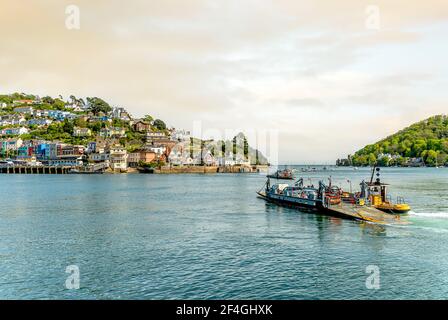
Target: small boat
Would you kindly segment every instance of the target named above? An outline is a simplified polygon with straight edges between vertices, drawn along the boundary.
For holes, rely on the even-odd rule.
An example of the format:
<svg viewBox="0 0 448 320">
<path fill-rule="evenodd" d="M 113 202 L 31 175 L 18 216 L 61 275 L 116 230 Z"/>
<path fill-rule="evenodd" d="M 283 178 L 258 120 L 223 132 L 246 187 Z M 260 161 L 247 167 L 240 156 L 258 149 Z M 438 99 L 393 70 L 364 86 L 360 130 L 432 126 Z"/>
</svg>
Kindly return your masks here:
<svg viewBox="0 0 448 320">
<path fill-rule="evenodd" d="M 154 174 L 155 170 L 154 168 L 146 167 L 137 167 L 137 171 L 138 169 L 139 173 L 148 174 Z"/>
<path fill-rule="evenodd" d="M 396 202 L 392 202 L 391 197 L 387 194 L 387 190 L 388 184 L 381 182 L 380 177 L 380 168 L 374 166 L 372 170 L 372 174 L 370 182 L 366 184 L 368 192 L 368 197 L 373 207 L 374 207 L 384 212 L 395 214 L 405 214 L 411 210 L 411 208 L 405 201 L 403 197 L 398 197 Z M 374 176 L 375 172 L 377 177 L 375 181 L 373 181 Z"/>
<path fill-rule="evenodd" d="M 293 180 L 294 178 L 294 176 L 292 170 L 288 169 L 283 169 L 285 170 L 278 170 L 274 173 L 267 176 L 269 178 L 278 179 Z"/>
</svg>

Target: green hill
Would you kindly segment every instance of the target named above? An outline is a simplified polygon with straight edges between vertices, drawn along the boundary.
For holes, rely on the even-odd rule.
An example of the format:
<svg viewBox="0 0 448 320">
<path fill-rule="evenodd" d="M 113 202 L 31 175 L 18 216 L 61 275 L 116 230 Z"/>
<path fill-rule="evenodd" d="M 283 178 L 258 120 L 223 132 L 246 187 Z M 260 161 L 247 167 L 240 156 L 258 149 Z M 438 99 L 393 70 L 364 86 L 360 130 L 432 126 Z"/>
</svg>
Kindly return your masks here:
<svg viewBox="0 0 448 320">
<path fill-rule="evenodd" d="M 400 165 L 412 165 L 412 163 L 421 162 L 428 166 L 443 165 L 448 164 L 448 116 L 444 115 L 437 115 L 414 124 L 376 143 L 366 146 L 347 159 L 349 161 L 338 160 L 338 164 L 343 164 L 347 163 L 356 166 L 360 166 L 371 165 L 376 162 L 381 166 Z"/>
</svg>

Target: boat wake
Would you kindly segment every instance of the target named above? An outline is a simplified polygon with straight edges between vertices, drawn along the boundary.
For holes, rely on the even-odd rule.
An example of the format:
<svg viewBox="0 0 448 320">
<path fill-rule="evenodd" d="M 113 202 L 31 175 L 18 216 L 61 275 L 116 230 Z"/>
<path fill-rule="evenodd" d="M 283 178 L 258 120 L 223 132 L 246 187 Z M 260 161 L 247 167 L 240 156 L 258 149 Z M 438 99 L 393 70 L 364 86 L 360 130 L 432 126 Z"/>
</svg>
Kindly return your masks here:
<svg viewBox="0 0 448 320">
<path fill-rule="evenodd" d="M 410 211 L 408 214 L 411 216 L 421 217 L 430 218 L 436 218 L 440 219 L 440 218 L 444 219 L 448 219 L 448 212 L 418 212 Z"/>
</svg>

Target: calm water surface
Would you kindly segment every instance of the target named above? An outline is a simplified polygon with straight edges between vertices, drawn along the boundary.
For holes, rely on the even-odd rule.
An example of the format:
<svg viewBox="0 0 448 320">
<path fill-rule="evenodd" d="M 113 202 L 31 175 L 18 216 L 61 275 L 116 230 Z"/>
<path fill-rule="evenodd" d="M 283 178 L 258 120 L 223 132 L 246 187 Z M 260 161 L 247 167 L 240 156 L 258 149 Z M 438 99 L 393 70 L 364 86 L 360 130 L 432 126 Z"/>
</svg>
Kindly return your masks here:
<svg viewBox="0 0 448 320">
<path fill-rule="evenodd" d="M 412 224 L 408 226 L 380 226 L 310 214 L 269 204 L 256 197 L 255 193 L 266 180 L 259 174 L 185 175 L 0 175 L 0 298 L 5 299 L 73 299 L 361 299 L 365 298 L 376 299 L 443 299 L 448 297 L 448 169 L 422 168 L 410 169 L 384 169 L 383 180 L 392 184 L 392 195 L 403 195 L 412 205 L 413 211 L 407 218 Z M 370 174 L 368 169 L 337 169 L 330 172 L 304 173 L 315 181 L 331 174 L 335 181 L 348 188 L 347 178 L 358 183 Z M 78 265 L 81 273 L 81 286 L 79 290 L 65 289 L 67 265 Z M 368 290 L 365 285 L 367 265 L 377 265 L 381 271 L 380 290 Z"/>
</svg>

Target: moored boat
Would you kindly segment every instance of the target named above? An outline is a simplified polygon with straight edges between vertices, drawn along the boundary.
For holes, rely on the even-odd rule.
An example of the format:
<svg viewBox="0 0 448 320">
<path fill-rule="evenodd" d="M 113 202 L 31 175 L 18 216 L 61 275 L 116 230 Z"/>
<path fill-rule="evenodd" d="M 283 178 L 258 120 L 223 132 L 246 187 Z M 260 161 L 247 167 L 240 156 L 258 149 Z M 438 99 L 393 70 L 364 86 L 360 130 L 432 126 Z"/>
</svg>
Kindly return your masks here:
<svg viewBox="0 0 448 320">
<path fill-rule="evenodd" d="M 292 170 L 288 169 L 283 169 L 285 170 L 278 170 L 274 173 L 267 176 L 269 178 L 277 179 L 292 180 L 294 179 L 294 175 Z"/>
</svg>

